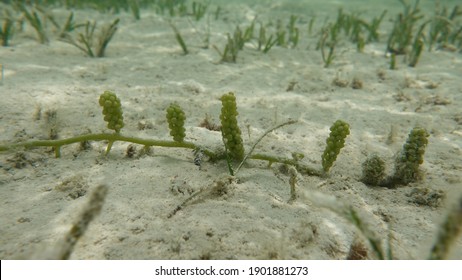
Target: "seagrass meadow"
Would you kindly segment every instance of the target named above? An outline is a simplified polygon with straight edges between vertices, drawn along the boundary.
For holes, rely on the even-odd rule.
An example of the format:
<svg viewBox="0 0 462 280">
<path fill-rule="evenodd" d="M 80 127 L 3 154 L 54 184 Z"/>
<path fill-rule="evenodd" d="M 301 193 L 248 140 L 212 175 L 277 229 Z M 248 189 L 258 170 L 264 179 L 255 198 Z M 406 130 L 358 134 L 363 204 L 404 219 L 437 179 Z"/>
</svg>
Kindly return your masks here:
<svg viewBox="0 0 462 280">
<path fill-rule="evenodd" d="M 462 259 L 462 202 L 462 6 L 456 1 L 364 1 L 298 0 L 250 1 L 165 1 L 157 0 L 81 1 L 4 1 L 0 1 L 0 125 L 0 259 Z"/>
</svg>

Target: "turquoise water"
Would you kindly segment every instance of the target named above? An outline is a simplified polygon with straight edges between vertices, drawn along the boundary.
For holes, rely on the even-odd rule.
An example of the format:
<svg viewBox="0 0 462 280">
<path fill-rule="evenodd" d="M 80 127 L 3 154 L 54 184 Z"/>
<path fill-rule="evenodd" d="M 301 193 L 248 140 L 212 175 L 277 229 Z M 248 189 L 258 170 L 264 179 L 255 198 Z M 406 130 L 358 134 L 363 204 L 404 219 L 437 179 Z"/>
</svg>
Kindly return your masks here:
<svg viewBox="0 0 462 280">
<path fill-rule="evenodd" d="M 328 18 L 335 17 L 339 9 L 346 11 L 359 13 L 363 15 L 372 17 L 381 14 L 382 11 L 387 10 L 389 15 L 398 13 L 403 11 L 403 5 L 400 0 L 390 0 L 388 1 L 378 0 L 279 0 L 267 1 L 269 0 L 254 0 L 250 1 L 244 0 L 173 0 L 105 0 L 101 1 L 93 0 L 27 0 L 1 0 L 0 3 L 11 4 L 17 2 L 28 3 L 56 7 L 65 7 L 69 9 L 86 9 L 90 8 L 99 10 L 104 12 L 117 13 L 124 11 L 133 11 L 133 9 L 140 9 L 141 13 L 154 10 L 159 13 L 168 14 L 170 8 L 174 7 L 176 15 L 182 14 L 191 13 L 193 3 L 207 5 L 207 12 L 211 13 L 215 12 L 217 8 L 227 12 L 233 18 L 238 18 L 246 12 L 246 8 L 254 10 L 256 17 L 273 19 L 276 17 L 293 14 L 298 16 Z M 418 1 L 412 0 L 407 0 L 404 2 L 413 5 L 417 2 L 422 12 L 426 14 L 433 14 L 435 10 L 445 6 L 451 9 L 456 5 L 460 5 L 460 1 L 454 0 L 424 0 Z M 239 7 L 236 9 L 227 9 L 227 7 Z M 0 11 L 0 18 L 4 16 Z M 4 8 L 0 5 L 0 9 Z"/>
<path fill-rule="evenodd" d="M 329 14 L 340 8 L 357 10 L 369 12 L 379 11 L 384 9 L 391 10 L 399 10 L 403 7 L 399 0 L 391 0 L 387 1 L 379 0 L 288 0 L 275 0 L 271 1 L 267 0 L 215 0 L 211 1 L 199 0 L 195 1 L 185 0 L 104 0 L 100 1 L 96 0 L 31 0 L 27 1 L 18 1 L 26 3 L 35 3 L 49 5 L 65 5 L 69 7 L 86 7 L 90 6 L 97 7 L 119 7 L 126 8 L 130 6 L 130 3 L 135 2 L 143 9 L 157 5 L 175 5 L 188 4 L 194 2 L 208 4 L 212 6 L 243 5 L 247 5 L 251 7 L 274 7 L 274 12 L 281 11 L 295 13 Z M 461 3 L 457 0 L 420 0 L 419 5 L 423 11 L 432 11 L 436 5 L 452 7 Z M 18 0 L 1 0 L 0 3 L 12 3 Z M 407 3 L 412 4 L 416 2 L 407 0 Z"/>
</svg>

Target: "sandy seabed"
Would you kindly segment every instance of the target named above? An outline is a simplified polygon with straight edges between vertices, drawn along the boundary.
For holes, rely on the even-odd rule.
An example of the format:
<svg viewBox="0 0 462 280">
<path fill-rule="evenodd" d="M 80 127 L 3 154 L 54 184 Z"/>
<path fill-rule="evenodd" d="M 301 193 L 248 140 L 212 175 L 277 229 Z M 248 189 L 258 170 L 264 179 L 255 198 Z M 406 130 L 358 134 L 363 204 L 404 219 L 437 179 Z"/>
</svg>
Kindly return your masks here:
<svg viewBox="0 0 462 280">
<path fill-rule="evenodd" d="M 221 134 L 199 126 L 206 116 L 218 124 L 221 105 L 220 96 L 231 91 L 236 95 L 242 134 L 247 149 L 268 129 L 289 119 L 297 120 L 296 124 L 271 132 L 257 147 L 256 152 L 290 158 L 294 152 L 304 154 L 303 162 L 321 169 L 321 158 L 330 125 L 339 118 L 351 124 L 351 134 L 327 178 L 298 174 L 297 199 L 290 204 L 289 176 L 282 166 L 250 159 L 235 178 L 229 179 L 226 161 L 203 162 L 200 169 L 194 163 L 192 150 L 154 147 L 150 154 L 141 154 L 142 146 L 136 146 L 137 152 L 132 158 L 126 157 L 127 143 L 116 142 L 108 156 L 104 156 L 107 142 L 93 142 L 86 151 L 77 144 L 62 147 L 60 159 L 48 148 L 1 152 L 0 160 L 0 259 L 53 258 L 64 237 L 87 204 L 89 194 L 100 184 L 107 185 L 108 192 L 101 212 L 90 224 L 69 257 L 75 259 L 346 259 L 352 245 L 367 248 L 367 258 L 376 258 L 363 235 L 340 213 L 350 205 L 386 247 L 389 237 L 395 259 L 427 259 L 445 214 L 462 193 L 462 57 L 460 53 L 440 50 L 425 51 L 417 67 L 411 68 L 398 59 L 398 70 L 389 70 L 389 60 L 384 57 L 386 37 L 392 25 L 391 20 L 401 9 L 399 2 L 386 6 L 379 1 L 352 1 L 345 11 L 363 11 L 366 18 L 378 17 L 384 8 L 389 11 L 380 29 L 383 36 L 380 42 L 366 45 L 363 53 L 358 53 L 354 45 L 345 41 L 338 49 L 337 57 L 329 68 L 324 68 L 320 52 L 315 49 L 324 17 L 334 20 L 340 4 L 335 1 L 256 1 L 251 6 L 245 2 L 213 1 L 224 10 L 219 19 L 195 21 L 181 16 L 172 19 L 189 46 L 190 54 L 183 55 L 169 24 L 170 17 L 143 10 L 139 22 L 129 13 L 115 15 L 79 10 L 75 11 L 76 20 L 96 19 L 100 22 L 110 22 L 120 17 L 119 29 L 108 47 L 106 57 L 97 59 L 84 56 L 77 48 L 53 38 L 45 46 L 37 43 L 32 28 L 15 35 L 9 47 L 0 47 L 0 63 L 4 65 L 4 81 L 0 88 L 0 142 L 5 143 L 47 138 L 52 127 L 60 139 L 90 132 L 107 132 L 98 103 L 98 96 L 106 90 L 114 91 L 122 101 L 125 123 L 122 134 L 145 138 L 170 140 L 165 110 L 170 103 L 177 102 L 186 112 L 186 140 L 214 149 L 223 147 Z M 388 173 L 393 172 L 393 159 L 404 143 L 410 130 L 416 126 L 424 127 L 430 134 L 420 181 L 393 189 L 367 186 L 361 182 L 361 163 L 374 152 L 385 159 Z M 247 27 L 256 15 L 263 22 L 278 19 L 286 21 L 291 14 L 301 15 L 301 41 L 296 48 L 275 47 L 266 54 L 257 51 L 254 43 L 247 44 L 235 63 L 219 63 L 220 57 L 212 46 L 222 49 L 226 42 L 226 34 L 232 32 L 237 24 Z M 202 194 L 170 217 L 171 213 L 192 194 L 202 189 Z M 449 256 L 453 259 L 462 259 L 462 243 L 459 238 Z M 67 17 L 68 11 L 54 8 L 53 13 L 62 22 Z M 316 16 L 313 34 L 307 34 L 307 24 L 311 16 Z M 422 9 L 431 13 L 434 1 L 421 1 Z M 202 48 L 208 25 L 210 30 L 210 48 Z M 355 90 L 351 85 L 353 79 L 361 80 L 363 87 Z M 218 183 L 226 187 L 218 194 L 213 192 Z"/>
</svg>

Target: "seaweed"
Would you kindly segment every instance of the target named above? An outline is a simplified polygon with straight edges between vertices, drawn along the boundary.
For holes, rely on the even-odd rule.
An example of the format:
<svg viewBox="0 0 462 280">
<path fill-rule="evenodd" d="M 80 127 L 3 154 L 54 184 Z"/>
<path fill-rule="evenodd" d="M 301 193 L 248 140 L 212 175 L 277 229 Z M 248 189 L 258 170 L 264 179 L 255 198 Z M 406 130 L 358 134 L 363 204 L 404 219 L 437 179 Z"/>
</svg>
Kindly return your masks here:
<svg viewBox="0 0 462 280">
<path fill-rule="evenodd" d="M 210 2 L 204 3 L 193 1 L 191 5 L 192 5 L 192 15 L 195 20 L 198 21 L 203 18 L 206 13 Z"/>
<path fill-rule="evenodd" d="M 42 23 L 43 19 L 42 20 L 38 13 L 40 11 L 37 6 L 30 8 L 26 7 L 24 3 L 17 1 L 13 3 L 13 7 L 17 10 L 21 12 L 27 21 L 35 30 L 37 34 L 39 43 L 44 44 L 49 42 L 49 39 L 47 33 L 46 33 L 44 24 Z"/>
<path fill-rule="evenodd" d="M 439 231 L 435 242 L 432 247 L 429 259 L 438 260 L 446 259 L 458 237 L 462 231 L 462 195 L 458 200 L 456 204 L 447 214 L 445 218 L 439 227 Z"/>
<path fill-rule="evenodd" d="M 246 42 L 248 42 L 252 39 L 254 26 L 254 21 L 250 26 L 246 28 L 243 33 L 239 26 L 236 26 L 233 36 L 227 33 L 227 42 L 222 52 L 215 46 L 212 47 L 218 52 L 221 57 L 220 62 L 229 62 L 236 63 L 238 54 L 243 48 Z"/>
<path fill-rule="evenodd" d="M 0 151 L 16 150 L 20 148 L 45 147 L 52 147 L 55 152 L 55 157 L 61 157 L 61 147 L 76 143 L 87 146 L 93 141 L 107 141 L 108 143 L 105 154 L 108 155 L 114 143 L 119 141 L 134 144 L 143 145 L 145 150 L 153 146 L 171 148 L 185 148 L 195 151 L 195 164 L 205 156 L 212 161 L 228 158 L 228 162 L 235 161 L 241 161 L 235 172 L 229 165 L 229 170 L 231 174 L 236 175 L 246 161 L 250 159 L 267 161 L 269 166 L 274 163 L 279 163 L 294 166 L 299 173 L 317 176 L 321 176 L 325 173 L 317 169 L 304 164 L 300 161 L 301 157 L 286 158 L 270 155 L 254 153 L 257 144 L 268 134 L 278 128 L 295 123 L 295 121 L 290 120 L 274 127 L 266 131 L 254 144 L 245 155 L 242 140 L 236 129 L 237 123 L 231 120 L 237 115 L 237 110 L 232 100 L 233 94 L 224 94 L 224 111 L 221 116 L 222 122 L 222 126 L 221 130 L 225 145 L 226 152 L 212 150 L 195 143 L 184 140 L 185 133 L 184 124 L 184 116 L 181 109 L 174 105 L 169 109 L 176 112 L 175 115 L 168 113 L 167 118 L 172 131 L 173 141 L 154 139 L 147 139 L 123 135 L 121 131 L 125 124 L 120 100 L 114 92 L 106 91 L 99 97 L 99 103 L 103 108 L 102 112 L 108 129 L 113 130 L 113 133 L 90 133 L 62 139 L 38 140 L 31 140 L 22 142 L 8 143 L 0 145 Z"/>
<path fill-rule="evenodd" d="M 340 151 L 344 146 L 346 137 L 350 134 L 350 128 L 349 124 L 341 120 L 338 120 L 331 126 L 330 131 L 331 131 L 329 136 L 326 140 L 326 147 L 322 156 L 322 164 L 323 170 L 327 173 L 332 166 L 336 159 Z"/>
<path fill-rule="evenodd" d="M 85 53 L 90 57 L 104 57 L 106 49 L 109 43 L 112 39 L 118 27 L 117 27 L 120 20 L 116 18 L 111 24 L 105 25 L 102 27 L 98 36 L 95 35 L 95 32 L 97 24 L 95 20 L 92 22 L 88 21 L 83 25 L 84 29 L 84 33 L 80 32 L 77 36 L 75 39 L 69 32 L 61 33 L 61 41 L 68 43 L 76 47 Z"/>
<path fill-rule="evenodd" d="M 435 10 L 435 14 L 430 21 L 430 26 L 427 37 L 428 51 L 432 51 L 435 45 L 437 44 L 439 48 L 444 48 L 450 45 L 455 45 L 459 43 L 459 49 L 460 47 L 460 43 L 462 40 L 462 26 L 456 22 L 457 18 L 462 15 L 462 10 L 456 5 L 449 14 L 447 7 L 445 7 L 441 10 L 437 7 Z"/>
<path fill-rule="evenodd" d="M 324 62 L 324 67 L 327 68 L 331 65 L 335 57 L 335 49 L 338 42 L 338 37 L 337 39 L 338 31 L 338 26 L 334 24 L 335 25 L 329 25 L 325 26 L 321 32 L 321 37 L 318 43 L 317 49 L 320 49 L 323 62 Z"/>
<path fill-rule="evenodd" d="M 176 27 L 172 22 L 169 22 L 170 25 L 174 32 L 175 36 L 175 38 L 180 46 L 182 50 L 184 55 L 187 55 L 189 52 L 186 44 L 182 36 L 179 31 Z"/>
<path fill-rule="evenodd" d="M 0 41 L 2 46 L 9 46 L 9 43 L 13 35 L 14 31 L 14 20 L 13 20 L 11 11 L 9 9 L 5 9 L 3 12 L 3 23 L 0 27 Z"/>
<path fill-rule="evenodd" d="M 423 18 L 423 17 L 418 6 L 420 0 L 416 0 L 414 5 L 412 6 L 405 1 L 404 0 L 400 0 L 404 10 L 396 17 L 392 31 L 389 36 L 386 49 L 386 52 L 394 53 L 398 55 L 406 54 L 408 48 L 412 43 L 414 29 L 418 21 Z"/>
<path fill-rule="evenodd" d="M 420 167 L 424 160 L 424 156 L 428 140 L 429 134 L 424 128 L 418 127 L 414 127 L 410 132 L 408 138 L 400 151 L 395 158 L 394 173 L 386 178 L 385 175 L 385 161 L 377 155 L 374 154 L 367 158 L 363 165 L 363 175 L 361 180 L 366 184 L 387 187 L 394 187 L 398 185 L 407 185 L 410 183 L 418 181 L 422 178 Z"/>
<path fill-rule="evenodd" d="M 278 42 L 278 38 L 274 38 L 272 34 L 268 37 L 267 38 L 265 26 L 261 25 L 260 27 L 258 41 L 258 50 L 261 51 L 266 54 L 267 53 L 269 52 L 274 45 Z"/>
</svg>

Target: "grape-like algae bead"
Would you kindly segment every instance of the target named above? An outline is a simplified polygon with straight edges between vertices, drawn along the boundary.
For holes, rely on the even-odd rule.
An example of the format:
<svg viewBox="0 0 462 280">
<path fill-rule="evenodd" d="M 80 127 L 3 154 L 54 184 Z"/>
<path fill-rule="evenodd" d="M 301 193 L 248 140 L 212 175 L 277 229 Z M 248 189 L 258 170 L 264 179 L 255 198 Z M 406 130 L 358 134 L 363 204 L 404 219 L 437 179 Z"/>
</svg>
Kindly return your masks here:
<svg viewBox="0 0 462 280">
<path fill-rule="evenodd" d="M 403 184 L 407 184 L 419 178 L 419 165 L 423 163 L 423 158 L 428 141 L 428 132 L 424 128 L 418 127 L 414 127 L 411 131 L 406 142 L 403 146 L 402 150 L 396 159 L 395 166 L 395 172 L 394 176 L 395 180 Z"/>
<path fill-rule="evenodd" d="M 123 114 L 120 99 L 113 93 L 109 91 L 105 91 L 104 93 L 100 95 L 99 104 L 103 107 L 103 111 L 104 119 L 107 123 L 107 128 L 115 130 L 118 134 L 124 125 L 123 118 Z"/>
<path fill-rule="evenodd" d="M 231 158 L 237 160 L 243 160 L 245 151 L 244 153 L 243 141 L 241 136 L 241 132 L 237 122 L 237 115 L 238 115 L 235 95 L 231 92 L 223 95 L 220 99 L 222 103 L 222 107 L 220 117 L 222 128 L 222 135 L 225 146 Z"/>
<path fill-rule="evenodd" d="M 185 130 L 184 126 L 185 120 L 186 119 L 185 114 L 181 107 L 177 104 L 173 103 L 167 108 L 167 112 L 166 116 L 169 126 L 170 131 L 170 135 L 173 137 L 174 141 L 181 142 L 183 142 L 185 137 Z"/>
<path fill-rule="evenodd" d="M 324 171 L 327 172 L 329 171 L 336 159 L 342 147 L 344 147 L 345 139 L 349 134 L 350 132 L 349 128 L 349 124 L 341 120 L 337 120 L 330 128 L 330 134 L 326 141 L 326 147 L 322 156 L 322 166 Z"/>
</svg>

